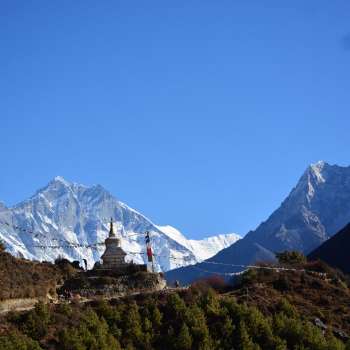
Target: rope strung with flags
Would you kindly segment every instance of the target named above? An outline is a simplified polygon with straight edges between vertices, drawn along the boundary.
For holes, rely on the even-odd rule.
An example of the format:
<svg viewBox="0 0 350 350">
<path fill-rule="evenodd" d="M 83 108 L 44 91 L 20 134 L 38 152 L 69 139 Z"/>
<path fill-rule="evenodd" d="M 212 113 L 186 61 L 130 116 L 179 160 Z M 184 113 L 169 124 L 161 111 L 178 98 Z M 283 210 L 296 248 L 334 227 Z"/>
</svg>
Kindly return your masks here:
<svg viewBox="0 0 350 350">
<path fill-rule="evenodd" d="M 192 267 L 198 270 L 203 272 L 217 275 L 232 276 L 238 276 L 243 274 L 248 270 L 244 270 L 239 272 L 217 272 L 211 271 L 204 269 L 197 267 L 199 266 L 193 265 Z"/>
<path fill-rule="evenodd" d="M 288 267 L 278 266 L 275 267 L 271 266 L 255 265 L 235 264 L 212 261 L 202 261 L 201 264 L 218 265 L 245 269 L 243 271 L 237 272 L 217 272 L 204 269 L 195 265 L 191 265 L 191 267 L 206 273 L 226 275 L 238 275 L 243 273 L 249 269 L 260 269 L 273 270 L 278 272 L 281 271 L 304 272 L 312 273 L 321 275 L 323 273 L 318 273 L 314 271 L 305 269 L 297 269 Z M 146 251 L 142 251 L 136 252 L 126 251 L 127 254 L 134 255 L 141 255 L 146 254 L 148 262 L 152 264 L 152 268 L 154 271 L 154 257 L 162 257 L 177 261 L 181 261 L 181 263 L 177 264 L 180 267 L 184 266 L 184 262 L 188 263 L 188 257 L 178 257 L 170 255 L 162 255 L 154 254 L 151 245 L 150 232 L 146 231 L 145 233 L 135 233 L 128 235 L 124 235 L 125 238 L 136 236 L 145 235 Z M 51 249 L 74 248 L 80 248 L 95 249 L 97 250 L 106 244 L 103 242 L 98 242 L 90 244 L 82 244 L 59 238 L 52 238 L 53 241 L 60 241 L 64 244 L 50 244 L 46 245 L 42 244 L 29 244 L 25 245 L 18 242 L 23 248 L 31 247 L 41 249 Z M 32 234 L 36 238 L 40 236 L 47 237 L 47 234 L 36 232 L 32 229 L 24 228 L 10 223 L 4 220 L 0 219 L 0 225 L 4 225 L 18 231 Z"/>
</svg>

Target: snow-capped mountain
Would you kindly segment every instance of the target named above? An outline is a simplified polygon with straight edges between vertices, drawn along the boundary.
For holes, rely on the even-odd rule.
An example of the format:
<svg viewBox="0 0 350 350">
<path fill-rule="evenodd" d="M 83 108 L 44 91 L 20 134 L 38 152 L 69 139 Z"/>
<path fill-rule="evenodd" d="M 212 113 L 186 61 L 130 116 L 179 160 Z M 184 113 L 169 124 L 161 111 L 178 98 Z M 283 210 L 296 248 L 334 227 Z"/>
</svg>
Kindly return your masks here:
<svg viewBox="0 0 350 350">
<path fill-rule="evenodd" d="M 145 231 L 149 231 L 155 256 L 157 268 L 164 271 L 177 267 L 195 263 L 211 256 L 236 241 L 240 237 L 235 234 L 221 235 L 207 238 L 201 241 L 188 240 L 177 230 L 168 226 L 156 226 L 146 217 L 119 201 L 100 185 L 89 187 L 67 181 L 61 177 L 57 177 L 46 186 L 40 190 L 31 198 L 11 208 L 7 208 L 4 204 L 0 203 L 0 239 L 4 241 L 8 251 L 15 255 L 20 255 L 31 259 L 52 261 L 59 256 L 74 260 L 87 259 L 89 267 L 99 260 L 104 248 L 103 244 L 94 249 L 85 246 L 103 242 L 108 233 L 109 218 L 113 218 L 115 222 L 115 230 L 120 235 L 122 248 L 128 253 L 127 259 L 139 263 L 146 262 L 144 236 Z M 71 243 L 84 246 L 72 246 Z"/>
<path fill-rule="evenodd" d="M 200 240 L 194 240 L 188 239 L 179 231 L 175 228 L 169 225 L 165 226 L 156 226 L 169 237 L 190 250 L 198 259 L 200 261 L 207 259 L 214 255 L 219 251 L 231 245 L 237 241 L 242 238 L 237 234 L 233 233 L 225 234 L 220 234 L 215 236 L 211 236 Z"/>
<path fill-rule="evenodd" d="M 320 245 L 350 222 L 350 167 L 344 167 L 336 165 L 330 165 L 325 162 L 321 161 L 308 167 L 295 187 L 277 210 L 264 222 L 259 225 L 256 230 L 250 232 L 240 240 L 227 248 L 222 250 L 206 262 L 200 264 L 194 270 L 191 266 L 168 272 L 168 280 L 179 279 L 188 282 L 199 277 L 200 269 L 221 272 L 233 272 L 238 270 L 227 266 L 210 265 L 211 261 L 228 264 L 250 264 L 260 261 L 270 261 L 275 259 L 275 252 L 286 250 L 297 250 L 308 253 Z M 181 277 L 186 276 L 186 281 Z"/>
</svg>

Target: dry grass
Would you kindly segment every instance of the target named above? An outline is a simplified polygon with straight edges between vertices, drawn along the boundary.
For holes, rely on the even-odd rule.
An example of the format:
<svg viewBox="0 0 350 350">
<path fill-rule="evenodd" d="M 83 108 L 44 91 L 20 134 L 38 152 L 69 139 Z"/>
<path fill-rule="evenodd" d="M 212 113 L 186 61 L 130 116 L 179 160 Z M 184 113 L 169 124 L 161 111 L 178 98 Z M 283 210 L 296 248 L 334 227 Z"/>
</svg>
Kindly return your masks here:
<svg viewBox="0 0 350 350">
<path fill-rule="evenodd" d="M 3 251 L 0 255 L 0 300 L 16 298 L 40 298 L 45 297 L 49 294 L 53 296 L 56 294 L 56 287 L 58 283 L 62 282 L 67 271 L 67 267 L 59 267 L 53 264 L 44 262 L 43 263 L 35 262 L 23 259 L 18 259 Z"/>
</svg>

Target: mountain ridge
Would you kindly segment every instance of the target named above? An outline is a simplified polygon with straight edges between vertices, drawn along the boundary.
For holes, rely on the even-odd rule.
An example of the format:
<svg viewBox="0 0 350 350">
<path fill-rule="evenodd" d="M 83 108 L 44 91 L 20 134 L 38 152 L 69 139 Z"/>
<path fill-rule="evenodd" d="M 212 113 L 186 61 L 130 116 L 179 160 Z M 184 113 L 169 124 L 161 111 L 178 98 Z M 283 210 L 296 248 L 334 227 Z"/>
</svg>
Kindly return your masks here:
<svg viewBox="0 0 350 350">
<path fill-rule="evenodd" d="M 297 250 L 307 254 L 324 242 L 350 221 L 350 167 L 344 167 L 336 165 L 331 165 L 323 161 L 320 161 L 307 167 L 300 178 L 296 185 L 273 213 L 254 230 L 248 232 L 241 240 L 222 250 L 207 260 L 213 262 L 249 265 L 261 261 L 266 261 L 270 262 L 275 260 L 274 253 L 285 250 Z M 168 280 L 180 279 L 187 284 L 194 279 L 208 274 L 198 273 L 199 269 L 220 273 L 237 272 L 239 268 L 221 267 L 217 265 L 210 265 L 204 261 L 193 268 L 187 267 L 174 270 L 167 273 Z"/>
<path fill-rule="evenodd" d="M 87 186 L 70 182 L 60 176 L 56 177 L 29 198 L 9 208 L 0 205 L 0 219 L 4 222 L 10 222 L 12 226 L 22 228 L 18 230 L 1 225 L 0 237 L 4 240 L 10 252 L 14 254 L 20 254 L 30 259 L 47 260 L 51 261 L 59 255 L 72 259 L 80 260 L 86 258 L 90 267 L 98 260 L 103 250 L 103 246 L 93 250 L 82 247 L 40 251 L 35 245 L 52 246 L 62 244 L 67 241 L 83 245 L 89 245 L 99 242 L 103 242 L 108 233 L 108 222 L 112 216 L 115 220 L 116 230 L 121 237 L 123 249 L 130 252 L 128 259 L 140 263 L 146 262 L 143 233 L 147 230 L 151 232 L 158 269 L 165 271 L 173 267 L 196 262 L 208 257 L 212 253 L 208 252 L 203 258 L 195 256 L 195 250 L 190 248 L 190 244 L 184 245 L 162 231 L 148 218 L 115 197 L 101 185 Z M 223 239 L 213 254 L 238 238 L 233 234 L 230 241 Z M 171 259 L 173 254 L 178 260 L 177 264 Z M 33 232 L 38 235 L 30 235 L 25 232 Z"/>
</svg>

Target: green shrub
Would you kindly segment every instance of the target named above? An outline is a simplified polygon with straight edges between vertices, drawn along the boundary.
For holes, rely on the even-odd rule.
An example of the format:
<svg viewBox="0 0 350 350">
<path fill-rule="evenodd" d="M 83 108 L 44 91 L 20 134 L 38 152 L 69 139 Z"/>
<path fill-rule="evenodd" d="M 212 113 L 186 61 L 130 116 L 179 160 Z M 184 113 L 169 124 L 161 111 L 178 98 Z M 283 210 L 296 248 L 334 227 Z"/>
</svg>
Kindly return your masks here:
<svg viewBox="0 0 350 350">
<path fill-rule="evenodd" d="M 250 285 L 256 283 L 258 279 L 258 271 L 255 269 L 249 269 L 241 275 L 240 279 L 240 283 L 243 285 Z"/>
<path fill-rule="evenodd" d="M 5 335 L 0 335 L 0 350 L 39 350 L 43 349 L 39 346 L 39 343 L 18 332 L 10 332 L 9 334 Z"/>
<path fill-rule="evenodd" d="M 292 265 L 299 264 L 305 264 L 307 261 L 306 257 L 301 253 L 297 251 L 283 251 L 285 252 L 276 253 L 276 258 L 278 259 L 279 263 L 284 264 Z"/>
<path fill-rule="evenodd" d="M 26 316 L 22 329 L 25 334 L 36 340 L 39 340 L 48 334 L 48 328 L 50 320 L 50 312 L 47 305 L 40 302 L 35 306 L 35 309 L 30 311 Z"/>
</svg>

